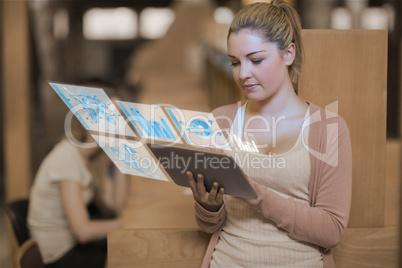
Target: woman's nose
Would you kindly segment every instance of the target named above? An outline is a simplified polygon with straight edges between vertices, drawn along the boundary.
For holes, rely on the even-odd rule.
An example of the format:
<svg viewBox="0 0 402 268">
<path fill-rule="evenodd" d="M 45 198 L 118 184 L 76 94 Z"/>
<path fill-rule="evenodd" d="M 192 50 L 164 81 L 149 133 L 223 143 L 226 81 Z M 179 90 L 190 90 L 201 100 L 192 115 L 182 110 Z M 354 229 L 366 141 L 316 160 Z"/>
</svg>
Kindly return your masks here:
<svg viewBox="0 0 402 268">
<path fill-rule="evenodd" d="M 245 80 L 251 77 L 250 66 L 247 65 L 249 64 L 242 64 L 239 69 L 239 77 L 241 80 Z"/>
</svg>

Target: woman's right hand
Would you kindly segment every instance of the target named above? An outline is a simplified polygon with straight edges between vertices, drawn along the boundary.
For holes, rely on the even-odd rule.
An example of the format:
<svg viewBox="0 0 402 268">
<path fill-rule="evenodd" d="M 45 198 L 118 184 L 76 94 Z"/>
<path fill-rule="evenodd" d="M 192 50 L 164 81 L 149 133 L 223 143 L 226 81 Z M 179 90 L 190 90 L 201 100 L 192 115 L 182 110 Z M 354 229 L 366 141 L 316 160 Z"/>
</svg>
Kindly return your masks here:
<svg viewBox="0 0 402 268">
<path fill-rule="evenodd" d="M 196 182 L 191 171 L 186 171 L 188 182 L 193 193 L 194 199 L 205 209 L 212 212 L 217 212 L 223 204 L 223 200 L 224 188 L 220 188 L 218 191 L 219 185 L 217 182 L 214 182 L 209 194 L 206 190 L 204 182 L 204 178 L 202 174 L 197 174 L 197 180 Z"/>
</svg>

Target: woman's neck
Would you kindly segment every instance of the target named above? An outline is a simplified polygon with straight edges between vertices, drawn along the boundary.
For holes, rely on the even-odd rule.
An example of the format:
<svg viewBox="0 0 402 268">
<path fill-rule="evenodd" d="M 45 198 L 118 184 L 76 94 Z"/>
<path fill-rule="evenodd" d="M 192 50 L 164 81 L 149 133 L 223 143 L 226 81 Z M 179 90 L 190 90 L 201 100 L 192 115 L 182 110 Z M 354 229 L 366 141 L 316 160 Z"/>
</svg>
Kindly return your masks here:
<svg viewBox="0 0 402 268">
<path fill-rule="evenodd" d="M 280 116 L 285 115 L 290 116 L 294 114 L 299 114 L 300 109 L 305 110 L 307 104 L 298 97 L 294 91 L 293 87 L 289 87 L 280 91 L 273 96 L 264 100 L 258 101 L 251 100 L 248 102 L 247 109 L 249 114 L 252 115 Z"/>
</svg>

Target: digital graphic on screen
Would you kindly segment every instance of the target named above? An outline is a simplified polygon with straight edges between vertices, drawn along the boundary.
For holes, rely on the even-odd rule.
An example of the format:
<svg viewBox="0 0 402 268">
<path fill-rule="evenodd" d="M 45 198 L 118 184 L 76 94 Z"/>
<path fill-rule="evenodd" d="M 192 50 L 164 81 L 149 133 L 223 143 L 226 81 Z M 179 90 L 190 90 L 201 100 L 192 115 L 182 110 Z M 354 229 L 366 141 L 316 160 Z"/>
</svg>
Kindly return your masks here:
<svg viewBox="0 0 402 268">
<path fill-rule="evenodd" d="M 119 138 L 93 135 L 92 136 L 98 144 L 118 168 L 121 172 L 125 174 L 154 179 L 165 181 L 169 181 L 162 171 L 158 166 L 157 162 L 153 156 L 142 143 Z"/>
<path fill-rule="evenodd" d="M 111 100 L 101 88 L 85 87 L 81 86 L 69 85 L 54 83 L 49 83 L 52 87 L 87 130 L 110 133 L 134 137 L 136 136 L 116 107 Z"/>
<path fill-rule="evenodd" d="M 165 108 L 168 114 L 171 118 L 176 127 L 180 130 L 180 133 L 183 137 L 187 144 L 195 146 L 218 148 L 228 150 L 230 150 L 227 140 L 220 129 L 215 119 L 211 113 L 207 113 L 203 112 L 186 110 L 174 108 Z"/>
<path fill-rule="evenodd" d="M 117 103 L 133 125 L 134 127 L 143 138 L 152 139 L 182 143 L 179 136 L 172 125 L 160 106 L 127 102 L 118 101 Z"/>
</svg>

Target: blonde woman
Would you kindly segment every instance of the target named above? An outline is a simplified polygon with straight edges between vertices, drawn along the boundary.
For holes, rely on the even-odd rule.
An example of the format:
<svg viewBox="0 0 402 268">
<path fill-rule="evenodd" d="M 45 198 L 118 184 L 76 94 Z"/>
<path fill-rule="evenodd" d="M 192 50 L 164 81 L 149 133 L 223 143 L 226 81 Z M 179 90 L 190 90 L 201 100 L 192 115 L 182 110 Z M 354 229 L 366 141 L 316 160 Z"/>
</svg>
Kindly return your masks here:
<svg viewBox="0 0 402 268">
<path fill-rule="evenodd" d="M 224 195 L 224 190 L 216 183 L 208 193 L 205 189 L 202 175 L 188 173 L 188 178 L 195 200 L 196 219 L 201 229 L 213 234 L 202 267 L 335 267 L 331 250 L 341 239 L 348 222 L 351 199 L 351 147 L 348 127 L 343 119 L 336 115 L 327 113 L 320 108 L 298 97 L 293 87 L 302 66 L 303 50 L 299 16 L 291 5 L 281 0 L 274 0 L 270 3 L 257 3 L 246 6 L 236 14 L 230 27 L 227 39 L 228 56 L 230 60 L 234 80 L 247 96 L 247 101 L 218 108 L 213 112 L 220 122 L 221 128 L 229 131 L 229 137 L 234 135 L 246 142 L 251 140 L 258 147 L 259 153 L 235 151 L 239 159 L 254 159 L 251 164 L 243 161 L 243 170 L 259 197 L 253 201 Z M 253 166 L 257 158 L 281 159 L 282 166 Z"/>
</svg>

